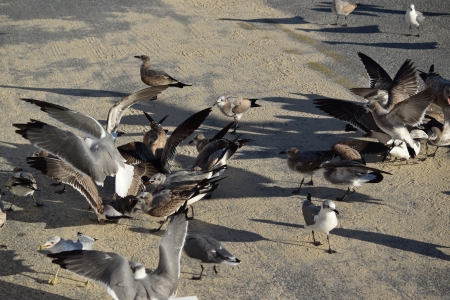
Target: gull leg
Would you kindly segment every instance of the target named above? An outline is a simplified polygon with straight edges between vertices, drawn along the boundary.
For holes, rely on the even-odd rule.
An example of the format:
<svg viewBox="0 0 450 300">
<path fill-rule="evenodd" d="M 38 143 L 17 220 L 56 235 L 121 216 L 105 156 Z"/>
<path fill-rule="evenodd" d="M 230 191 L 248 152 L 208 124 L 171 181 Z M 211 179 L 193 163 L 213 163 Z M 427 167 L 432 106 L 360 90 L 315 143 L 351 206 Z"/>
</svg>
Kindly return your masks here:
<svg viewBox="0 0 450 300">
<path fill-rule="evenodd" d="M 336 198 L 337 201 L 344 201 L 348 194 L 351 193 L 355 193 L 355 190 L 352 188 L 348 187 L 348 189 L 346 193 L 340 198 Z"/>
<path fill-rule="evenodd" d="M 189 206 L 192 212 L 192 216 L 191 217 L 187 217 L 188 220 L 193 220 L 194 218 L 194 209 L 192 205 Z"/>
<path fill-rule="evenodd" d="M 44 204 L 38 203 L 35 198 L 33 194 L 31 196 L 35 202 L 36 203 L 36 207 L 40 207 L 44 206 Z"/>
<path fill-rule="evenodd" d="M 339 15 L 337 15 L 336 22 L 333 24 L 330 25 L 338 25 L 338 21 Z"/>
<path fill-rule="evenodd" d="M 329 246 L 328 254 L 329 252 L 329 254 L 336 253 L 336 251 L 332 250 L 331 247 L 330 243 L 329 234 L 327 234 L 327 238 Z"/>
<path fill-rule="evenodd" d="M 318 246 L 323 244 L 319 241 L 316 241 L 314 231 L 312 231 L 313 243 L 315 246 Z"/>
<path fill-rule="evenodd" d="M 237 132 L 236 131 L 238 127 L 239 122 L 235 117 L 234 120 L 234 124 L 235 122 L 234 129 L 231 133 L 233 134 Z"/>
<path fill-rule="evenodd" d="M 218 272 L 216 268 L 216 266 L 215 264 L 213 268 L 216 275 L 218 274 Z"/>
<path fill-rule="evenodd" d="M 409 32 L 408 36 L 411 36 L 411 24 L 409 27 Z"/>
<path fill-rule="evenodd" d="M 161 222 L 161 224 L 158 228 L 150 230 L 150 232 L 156 232 L 160 230 L 161 230 L 162 227 L 167 223 L 168 223 L 169 218 L 165 219 L 165 220 Z"/>
<path fill-rule="evenodd" d="M 5 210 L 8 211 L 12 211 L 13 210 L 12 207 L 14 202 L 16 198 L 16 195 L 14 195 L 13 200 L 11 203 L 10 207 L 7 209 Z"/>
<path fill-rule="evenodd" d="M 304 178 L 303 178 L 298 189 L 293 191 L 292 190 L 292 194 L 299 194 L 301 188 L 304 182 Z"/>
<path fill-rule="evenodd" d="M 60 269 L 62 268 L 58 268 L 58 269 L 55 275 L 50 278 L 48 282 L 50 284 L 55 285 L 59 283 L 59 281 L 57 277 Z"/>
<path fill-rule="evenodd" d="M 203 271 L 204 271 L 204 268 L 202 264 L 201 267 L 201 272 L 199 276 L 200 277 L 196 277 L 194 276 L 193 275 L 192 280 L 201 280 Z"/>
<path fill-rule="evenodd" d="M 348 26 L 347 21 L 347 16 L 344 16 L 345 23 L 341 26 L 346 26 L 344 27 Z"/>
<path fill-rule="evenodd" d="M 418 33 L 417 37 L 420 37 L 420 26 L 418 26 Z"/>
<path fill-rule="evenodd" d="M 427 157 L 435 157 L 436 153 L 439 148 L 439 146 L 436 146 L 436 150 L 431 154 L 427 155 Z"/>
<path fill-rule="evenodd" d="M 84 284 L 86 288 L 90 286 L 91 284 L 93 287 L 92 281 L 91 283 L 88 279 Z"/>
<path fill-rule="evenodd" d="M 307 183 L 304 184 L 307 185 L 313 186 L 314 184 L 313 183 L 312 176 L 311 174 L 311 178 L 309 182 Z"/>
<path fill-rule="evenodd" d="M 64 184 L 63 187 L 63 189 L 59 191 L 57 191 L 54 193 L 63 194 L 64 193 L 66 188 L 66 184 Z"/>
</svg>

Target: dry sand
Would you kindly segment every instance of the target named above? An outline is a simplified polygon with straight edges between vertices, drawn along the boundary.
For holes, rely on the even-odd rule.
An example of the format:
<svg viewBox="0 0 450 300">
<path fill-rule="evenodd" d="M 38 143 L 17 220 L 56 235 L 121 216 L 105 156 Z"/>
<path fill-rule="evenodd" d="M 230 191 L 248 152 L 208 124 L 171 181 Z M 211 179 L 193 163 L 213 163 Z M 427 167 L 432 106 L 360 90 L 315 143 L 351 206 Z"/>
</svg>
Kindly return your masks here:
<svg viewBox="0 0 450 300">
<path fill-rule="evenodd" d="M 323 298 L 358 299 L 449 298 L 449 218 L 448 157 L 442 149 L 434 159 L 411 163 L 380 163 L 377 157 L 368 158 L 370 165 L 394 173 L 379 184 L 363 186 L 337 207 L 341 213 L 339 227 L 331 232 L 332 247 L 339 253 L 330 255 L 325 252 L 327 246 L 316 247 L 311 244 L 311 232 L 302 228 L 301 203 L 309 191 L 316 203 L 342 195 L 346 187 L 330 186 L 319 173 L 315 178 L 315 187 L 305 187 L 297 197 L 290 194 L 302 178 L 287 169 L 285 157 L 277 154 L 292 145 L 305 150 L 328 149 L 334 142 L 361 135 L 343 132 L 343 123 L 325 116 L 313 106 L 311 100 L 318 95 L 356 100 L 344 86 L 363 86 L 367 83 L 361 63 L 348 64 L 348 73 L 358 74 L 359 81 L 350 83 L 321 68 L 321 63 L 334 61 L 345 66 L 347 61 L 320 43 L 321 36 L 311 31 L 305 35 L 298 34 L 296 27 L 317 28 L 312 24 L 276 24 L 244 21 L 268 18 L 292 18 L 257 1 L 203 0 L 192 1 L 172 0 L 143 11 L 128 7 L 101 17 L 97 24 L 62 16 L 21 20 L 2 16 L 2 25 L 25 31 L 36 30 L 42 39 L 20 40 L 3 46 L 0 58 L 3 68 L 0 92 L 1 101 L 0 182 L 5 183 L 15 166 L 21 166 L 35 174 L 40 190 L 35 197 L 46 206 L 36 209 L 32 199 L 20 198 L 0 232 L 0 243 L 8 247 L 0 252 L 0 299 L 111 299 L 100 286 L 85 288 L 81 278 L 64 272 L 60 273 L 61 284 L 52 287 L 47 281 L 57 268 L 37 247 L 53 234 L 74 239 L 78 231 L 100 239 L 95 246 L 97 250 L 117 252 L 150 268 L 156 267 L 160 234 L 150 234 L 149 229 L 156 227 L 158 219 L 137 212 L 134 219 L 122 221 L 116 225 L 98 225 L 88 220 L 95 217 L 80 194 L 70 188 L 62 195 L 56 194 L 51 180 L 26 167 L 25 160 L 35 149 L 15 132 L 11 124 L 35 118 L 52 123 L 51 119 L 36 107 L 19 101 L 19 97 L 30 97 L 60 104 L 87 114 L 105 122 L 108 108 L 122 97 L 145 86 L 139 79 L 139 62 L 133 55 L 148 54 L 156 66 L 193 87 L 167 90 L 155 101 L 136 105 L 127 112 L 120 129 L 130 134 L 119 139 L 118 144 L 141 138 L 147 124 L 142 109 L 158 118 L 170 114 L 164 125 L 170 130 L 192 113 L 211 105 L 221 95 L 238 94 L 261 99 L 262 108 L 252 109 L 241 119 L 240 134 L 255 141 L 241 149 L 229 163 L 228 176 L 212 199 L 196 203 L 196 219 L 189 224 L 189 231 L 213 235 L 243 262 L 236 268 L 221 267 L 217 276 L 209 267 L 202 281 L 189 279 L 201 269 L 182 256 L 178 296 L 197 295 L 199 299 L 316 299 Z M 210 136 L 230 121 L 215 108 L 200 130 Z M 177 160 L 179 168 L 189 166 L 197 152 L 186 141 L 180 148 Z M 7 207 L 13 196 L 7 193 L 3 198 Z M 106 196 L 112 189 L 104 188 L 100 192 Z M 324 243 L 327 237 L 318 235 Z"/>
</svg>

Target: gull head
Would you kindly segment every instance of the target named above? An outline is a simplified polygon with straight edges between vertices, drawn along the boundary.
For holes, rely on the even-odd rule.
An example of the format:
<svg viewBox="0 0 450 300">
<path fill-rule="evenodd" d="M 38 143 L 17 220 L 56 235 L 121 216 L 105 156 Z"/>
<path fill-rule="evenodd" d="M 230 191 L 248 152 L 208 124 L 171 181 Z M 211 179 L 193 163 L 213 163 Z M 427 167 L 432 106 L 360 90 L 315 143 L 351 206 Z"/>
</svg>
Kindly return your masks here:
<svg viewBox="0 0 450 300">
<path fill-rule="evenodd" d="M 141 263 L 135 262 L 129 262 L 130 267 L 133 273 L 133 276 L 135 280 L 138 279 L 142 279 L 146 277 L 147 276 L 145 268 Z"/>
<path fill-rule="evenodd" d="M 153 175 L 152 175 L 148 182 L 151 184 L 158 185 L 159 185 L 165 182 L 167 176 L 161 173 L 157 173 Z"/>
<path fill-rule="evenodd" d="M 220 96 L 218 100 L 212 105 L 215 106 L 222 107 L 226 104 L 226 100 L 225 96 Z"/>
<path fill-rule="evenodd" d="M 206 137 L 205 138 L 204 134 L 199 134 L 197 135 L 188 143 L 191 144 L 194 142 L 196 143 L 205 139 Z"/>
<path fill-rule="evenodd" d="M 139 59 L 143 61 L 143 62 L 149 60 L 149 56 L 145 55 L 141 55 L 139 56 L 134 56 L 134 57 Z"/>
<path fill-rule="evenodd" d="M 415 9 L 414 4 L 410 4 L 408 8 L 409 10 L 413 11 Z"/>
<path fill-rule="evenodd" d="M 373 111 L 375 104 L 376 106 L 377 101 L 373 100 L 366 100 L 366 102 L 363 106 L 366 111 L 369 112 Z"/>
<path fill-rule="evenodd" d="M 48 238 L 46 242 L 37 249 L 39 250 L 49 249 L 51 248 L 61 240 L 61 238 L 57 236 L 53 236 L 49 238 Z"/>
<path fill-rule="evenodd" d="M 279 152 L 279 154 L 286 154 L 289 158 L 294 157 L 300 153 L 299 149 L 294 147 L 292 147 L 284 151 Z"/>
<path fill-rule="evenodd" d="M 322 209 L 330 211 L 334 211 L 338 216 L 339 214 L 339 213 L 336 209 L 335 203 L 331 200 L 325 200 L 322 205 Z"/>
</svg>

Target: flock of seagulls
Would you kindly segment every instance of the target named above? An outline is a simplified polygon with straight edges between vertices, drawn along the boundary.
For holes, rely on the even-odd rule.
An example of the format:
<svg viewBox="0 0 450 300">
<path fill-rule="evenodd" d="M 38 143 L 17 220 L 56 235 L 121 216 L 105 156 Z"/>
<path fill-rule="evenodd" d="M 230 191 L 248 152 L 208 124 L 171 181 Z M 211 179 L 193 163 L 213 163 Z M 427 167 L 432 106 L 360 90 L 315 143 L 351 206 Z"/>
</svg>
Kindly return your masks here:
<svg viewBox="0 0 450 300">
<path fill-rule="evenodd" d="M 50 237 L 39 249 L 49 251 L 53 263 L 79 276 L 102 285 L 114 299 L 167 299 L 176 297 L 180 275 L 180 257 L 182 252 L 201 265 L 200 275 L 192 279 L 201 280 L 205 264 L 212 264 L 215 273 L 217 264 L 238 265 L 240 261 L 212 237 L 199 233 L 188 233 L 188 220 L 194 218 L 193 205 L 219 188 L 227 168 L 227 162 L 238 149 L 253 141 L 237 135 L 233 140 L 224 137 L 231 128 L 235 134 L 241 118 L 251 108 L 260 107 L 256 100 L 239 96 L 221 96 L 213 105 L 193 114 L 178 125 L 170 135 L 162 125 L 168 115 L 157 122 L 144 111 L 150 128 L 140 140 L 117 146 L 116 141 L 123 133 L 119 131 L 120 120 L 128 108 L 142 100 L 154 100 L 169 87 L 189 87 L 163 71 L 152 68 L 149 55 L 134 56 L 141 60 L 140 78 L 148 87 L 131 94 L 118 101 L 108 112 L 106 128 L 92 117 L 68 108 L 45 101 L 30 99 L 20 100 L 38 107 L 50 117 L 72 129 L 68 131 L 33 118 L 26 123 L 15 123 L 16 132 L 38 149 L 32 156 L 26 158 L 27 165 L 62 184 L 72 186 L 85 198 L 96 215 L 98 222 L 117 222 L 123 218 L 131 218 L 137 210 L 156 218 L 163 218 L 159 229 L 168 224 L 159 244 L 159 264 L 153 272 L 148 272 L 143 265 L 115 253 L 93 250 L 95 239 L 78 233 L 77 240 L 66 240 L 57 236 Z M 347 186 L 346 194 L 334 200 L 343 202 L 359 186 L 368 183 L 380 183 L 390 172 L 367 165 L 363 154 L 380 154 L 383 161 L 389 158 L 407 160 L 417 158 L 421 149 L 421 142 L 426 142 L 426 157 L 433 157 L 439 147 L 450 145 L 450 81 L 441 77 L 431 66 L 428 72 L 418 71 L 411 60 L 406 59 L 393 78 L 373 59 L 362 53 L 358 53 L 369 77 L 369 86 L 354 88 L 350 91 L 366 100 L 364 104 L 339 99 L 321 98 L 314 99 L 314 105 L 325 113 L 347 123 L 346 130 L 359 130 L 367 137 L 375 140 L 348 140 L 336 143 L 328 149 L 302 152 L 294 146 L 279 153 L 287 156 L 287 165 L 290 170 L 311 178 L 306 184 L 304 176 L 294 194 L 299 194 L 303 185 L 313 185 L 313 174 L 321 172 L 328 183 Z M 329 253 L 333 254 L 328 233 L 338 225 L 338 212 L 334 201 L 325 199 L 318 207 L 313 202 L 309 192 L 302 206 L 305 228 L 312 230 L 313 245 L 322 245 L 316 238 L 315 231 L 327 235 Z M 199 128 L 215 106 L 226 116 L 234 120 L 210 138 L 198 133 L 191 140 L 199 154 L 189 167 L 183 170 L 172 170 L 178 146 Z M 6 210 L 0 198 L 0 228 L 5 225 L 7 213 L 11 213 L 16 198 L 30 196 L 39 208 L 44 206 L 33 197 L 38 187 L 33 175 L 18 166 L 4 186 L 14 197 Z M 338 0 L 332 0 L 332 11 L 337 15 L 336 26 L 340 16 L 346 17 L 360 5 Z M 411 4 L 405 16 L 406 22 L 419 28 L 425 18 Z M 103 186 L 107 176 L 115 177 L 115 194 L 105 197 L 100 196 L 97 186 Z M 417 70 L 426 87 L 423 91 L 418 91 Z M 443 112 L 429 110 L 431 104 L 441 107 Z M 428 145 L 436 146 L 436 151 L 428 155 Z M 48 281 L 52 284 L 58 283 L 57 273 Z M 198 299 L 194 296 L 176 299 Z"/>
</svg>

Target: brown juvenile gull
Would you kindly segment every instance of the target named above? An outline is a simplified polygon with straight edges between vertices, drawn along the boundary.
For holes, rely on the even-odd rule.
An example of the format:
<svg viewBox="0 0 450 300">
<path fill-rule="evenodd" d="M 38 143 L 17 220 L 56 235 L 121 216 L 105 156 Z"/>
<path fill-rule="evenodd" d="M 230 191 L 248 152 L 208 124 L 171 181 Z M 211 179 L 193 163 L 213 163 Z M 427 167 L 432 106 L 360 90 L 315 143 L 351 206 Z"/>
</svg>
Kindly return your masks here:
<svg viewBox="0 0 450 300">
<path fill-rule="evenodd" d="M 293 147 L 279 153 L 280 154 L 286 154 L 288 158 L 287 159 L 287 164 L 289 168 L 293 171 L 303 174 L 311 175 L 311 181 L 305 184 L 309 185 L 313 185 L 312 177 L 314 172 L 320 169 L 322 163 L 329 161 L 333 158 L 335 154 L 332 150 L 326 151 L 310 151 L 302 152 L 297 148 Z M 298 194 L 304 182 L 304 178 L 303 178 L 298 189 L 291 192 L 294 194 Z"/>
<path fill-rule="evenodd" d="M 323 163 L 322 166 L 324 169 L 324 177 L 329 183 L 348 185 L 348 190 L 341 198 L 337 198 L 338 201 L 343 201 L 350 192 L 355 192 L 354 187 L 358 187 L 365 183 L 377 183 L 382 181 L 383 177 L 382 173 L 392 175 L 391 173 L 371 167 L 366 166 L 363 158 L 358 151 L 346 145 L 338 143 L 332 146 L 332 150 L 340 157 L 341 161 Z"/>
<path fill-rule="evenodd" d="M 426 145 L 427 152 L 427 156 L 434 157 L 439 147 L 448 146 L 450 145 L 450 105 L 443 107 L 443 113 L 426 112 L 426 117 L 432 119 L 427 123 L 423 125 L 423 126 L 429 135 Z M 428 155 L 428 145 L 430 144 L 436 146 L 436 150 L 431 154 Z"/>
<path fill-rule="evenodd" d="M 180 277 L 180 259 L 181 253 L 185 240 L 188 224 L 184 212 L 182 208 L 179 213 L 173 217 L 164 234 L 159 245 L 159 260 L 157 268 L 153 272 L 147 273 L 146 269 L 142 264 L 130 261 L 126 258 L 118 254 L 111 252 L 77 250 L 73 251 L 49 254 L 48 257 L 53 258 L 52 262 L 77 275 L 100 284 L 114 300 L 128 300 L 133 299 L 138 300 L 165 300 L 174 299 L 197 300 L 196 296 L 188 297 L 172 298 L 176 296 Z"/>
<path fill-rule="evenodd" d="M 217 264 L 222 264 L 234 266 L 238 265 L 241 261 L 224 248 L 219 241 L 209 236 L 201 234 L 187 234 L 185 244 L 183 250 L 186 256 L 200 263 L 201 268 L 201 272 L 199 277 L 191 277 L 195 280 L 201 280 L 204 269 L 203 264 L 212 264 L 215 266 L 213 268 L 216 275 L 218 273 L 216 267 Z"/>
<path fill-rule="evenodd" d="M 330 25 L 338 25 L 338 22 L 339 16 L 344 16 L 345 22 L 346 23 L 341 26 L 347 26 L 347 16 L 351 13 L 359 6 L 360 6 L 360 3 L 350 3 L 345 1 L 337 0 L 333 0 L 331 5 L 331 9 L 333 13 L 337 15 L 336 23 Z"/>
<path fill-rule="evenodd" d="M 424 21 L 425 18 L 421 12 L 415 10 L 414 4 L 410 4 L 410 5 L 407 10 L 404 17 L 406 22 L 409 26 L 409 34 L 407 35 L 411 35 L 411 28 L 413 24 L 417 27 L 418 31 L 417 37 L 421 36 L 420 35 L 420 26 Z"/>
<path fill-rule="evenodd" d="M 222 96 L 214 103 L 213 107 L 217 105 L 222 113 L 226 116 L 234 118 L 235 125 L 233 133 L 235 133 L 239 123 L 239 120 L 250 107 L 260 107 L 261 105 L 255 103 L 258 99 L 254 99 L 244 98 L 241 96 L 230 96 L 228 97 Z"/>
<path fill-rule="evenodd" d="M 92 238 L 83 234 L 79 231 L 77 234 L 77 241 L 71 240 L 66 240 L 58 236 L 53 236 L 48 238 L 46 242 L 37 249 L 40 250 L 48 250 L 52 253 L 58 253 L 67 251 L 84 250 L 93 250 L 93 245 L 97 238 Z M 60 268 L 58 268 L 56 274 L 49 279 L 48 283 L 54 285 L 59 283 L 58 275 Z M 85 285 L 87 286 L 90 282 L 86 280 Z"/>
<path fill-rule="evenodd" d="M 180 82 L 163 71 L 154 69 L 151 68 L 151 64 L 149 56 L 145 55 L 138 56 L 134 56 L 142 61 L 142 64 L 140 68 L 140 72 L 141 80 L 146 84 L 150 86 L 165 86 L 182 88 L 185 86 L 190 86 L 192 85 L 185 84 Z"/>
<path fill-rule="evenodd" d="M 114 144 L 114 139 L 112 135 L 104 129 L 98 121 L 91 117 L 58 105 L 42 101 L 31 99 L 21 99 L 24 101 L 35 104 L 52 117 L 60 122 L 84 133 L 86 137 L 82 138 L 73 133 L 33 119 L 28 124 L 12 124 L 17 128 L 16 133 L 29 140 L 31 144 L 56 156 L 76 170 L 91 177 L 97 185 L 103 185 L 106 176 L 116 176 L 115 188 L 118 195 L 125 197 L 132 182 L 133 174 L 133 166 L 127 165 Z"/>
<path fill-rule="evenodd" d="M 9 190 L 14 196 L 13 200 L 10 206 L 6 211 L 12 211 L 12 206 L 17 196 L 20 197 L 31 196 L 35 202 L 37 207 L 43 206 L 43 204 L 37 202 L 34 196 L 34 193 L 37 189 L 37 185 L 36 181 L 31 173 L 25 172 L 20 167 L 16 167 L 13 171 L 14 174 L 9 178 L 5 186 L 7 190 Z"/>
<path fill-rule="evenodd" d="M 337 216 L 339 213 L 336 209 L 335 203 L 330 200 L 324 200 L 321 206 L 316 206 L 312 203 L 311 199 L 311 195 L 312 194 L 308 193 L 307 198 L 303 201 L 302 210 L 303 216 L 306 224 L 304 228 L 312 230 L 313 243 L 316 247 L 323 244 L 318 241 L 316 241 L 314 232 L 316 231 L 327 234 L 327 238 L 329 246 L 328 254 L 329 252 L 331 254 L 337 252 L 333 250 L 331 248 L 329 237 L 329 232 L 333 229 L 338 225 L 338 221 Z"/>
</svg>

